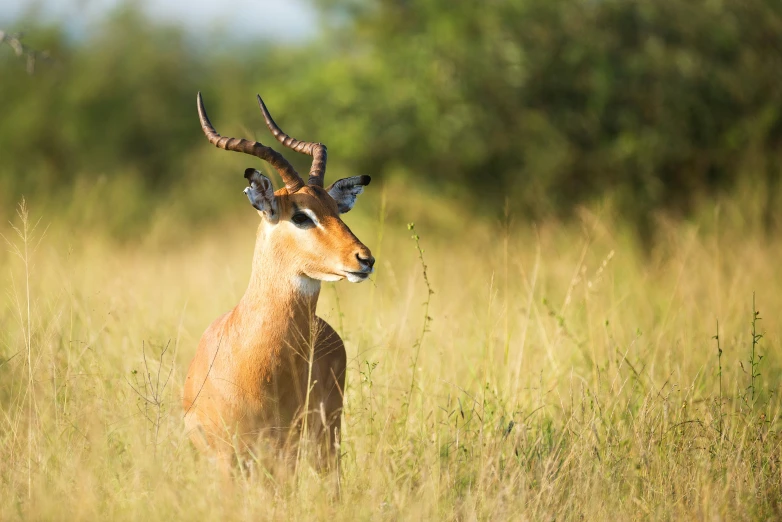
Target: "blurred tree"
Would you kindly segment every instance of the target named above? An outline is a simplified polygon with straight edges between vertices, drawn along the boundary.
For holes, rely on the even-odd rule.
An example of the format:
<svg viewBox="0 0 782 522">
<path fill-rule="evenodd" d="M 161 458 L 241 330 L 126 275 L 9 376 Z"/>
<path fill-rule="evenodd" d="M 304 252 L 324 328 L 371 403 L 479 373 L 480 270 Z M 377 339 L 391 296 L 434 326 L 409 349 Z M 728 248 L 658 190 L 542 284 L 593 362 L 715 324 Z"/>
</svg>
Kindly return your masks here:
<svg viewBox="0 0 782 522">
<path fill-rule="evenodd" d="M 441 0 L 355 2 L 351 0 L 322 0 L 318 3 L 334 23 L 334 37 L 341 45 L 335 60 L 342 63 L 342 88 L 351 93 L 354 117 L 365 114 L 362 141 L 367 146 L 353 158 L 356 168 L 369 169 L 385 164 L 399 165 L 409 172 L 433 172 L 432 182 L 458 181 L 499 209 L 503 195 L 511 195 L 514 205 L 531 213 L 567 213 L 577 204 L 613 192 L 623 212 L 647 230 L 649 212 L 658 208 L 684 216 L 700 194 L 731 189 L 740 176 L 753 174 L 767 189 L 767 223 L 771 225 L 778 187 L 782 108 L 782 4 L 775 0 L 658 0 L 654 2 L 561 0 L 513 0 L 452 2 Z M 767 158 L 765 172 L 748 172 L 745 166 L 758 166 L 758 158 Z"/>
<path fill-rule="evenodd" d="M 700 197 L 734 189 L 743 177 L 764 190 L 765 222 L 770 231 L 778 221 L 782 136 L 782 3 L 777 0 L 602 0 L 469 0 L 454 3 L 447 0 L 315 0 L 327 30 L 317 41 L 296 44 L 192 42 L 179 30 L 153 23 L 129 3 L 104 22 L 101 30 L 75 42 L 56 27 L 36 27 L 34 47 L 49 49 L 57 62 L 35 76 L 8 74 L 21 66 L 13 53 L 0 53 L 0 183 L 8 204 L 21 194 L 69 186 L 76 180 L 123 176 L 137 181 L 145 199 L 155 199 L 223 164 L 238 165 L 247 158 L 208 155 L 195 120 L 194 93 L 202 89 L 220 132 L 268 140 L 251 96 L 261 92 L 288 133 L 330 145 L 330 170 L 408 177 L 492 213 L 500 213 L 507 197 L 515 211 L 531 216 L 568 215 L 577 205 L 608 197 L 645 237 L 651 234 L 650 213 L 658 211 L 685 217 Z M 291 158 L 304 168 L 307 158 Z"/>
<path fill-rule="evenodd" d="M 34 73 L 36 61 L 40 59 L 45 59 L 49 56 L 47 52 L 39 52 L 29 47 L 22 42 L 23 36 L 22 34 L 12 34 L 4 30 L 0 29 L 0 46 L 4 45 L 4 44 L 11 48 L 17 57 L 23 57 L 26 62 L 28 75 Z"/>
</svg>

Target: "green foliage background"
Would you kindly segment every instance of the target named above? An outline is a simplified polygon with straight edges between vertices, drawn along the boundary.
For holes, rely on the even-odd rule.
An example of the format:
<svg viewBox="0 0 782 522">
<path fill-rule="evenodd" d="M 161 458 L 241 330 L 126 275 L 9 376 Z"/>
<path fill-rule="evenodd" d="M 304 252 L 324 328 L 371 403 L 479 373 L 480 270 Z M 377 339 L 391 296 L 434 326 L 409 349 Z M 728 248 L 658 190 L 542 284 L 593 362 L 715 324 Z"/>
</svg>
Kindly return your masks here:
<svg viewBox="0 0 782 522">
<path fill-rule="evenodd" d="M 149 19 L 130 0 L 86 34 L 73 34 L 73 26 L 45 25 L 35 13 L 2 31 L 23 31 L 29 48 L 50 53 L 29 75 L 26 60 L 0 42 L 0 274 L 0 462 L 0 520 L 59 520 L 655 520 L 782 520 L 781 270 L 782 122 L 782 2 L 778 0 L 366 0 L 313 0 L 324 29 L 307 42 L 245 41 L 226 33 L 193 34 Z M 323 284 L 317 311 L 344 338 L 349 358 L 342 427 L 340 497 L 299 458 L 295 476 L 276 482 L 259 470 L 226 486 L 208 460 L 197 456 L 183 427 L 181 400 L 186 371 L 205 327 L 236 304 L 247 286 L 259 218 L 242 195 L 244 169 L 260 160 L 215 149 L 202 136 L 194 104 L 199 89 L 218 132 L 272 143 L 253 96 L 260 92 L 280 125 L 293 136 L 329 145 L 329 180 L 364 173 L 375 180 L 344 221 L 377 257 L 377 271 L 368 285 Z M 286 153 L 305 172 L 310 158 Z"/>
<path fill-rule="evenodd" d="M 686 217 L 700 199 L 744 185 L 755 186 L 765 226 L 770 232 L 778 224 L 782 141 L 782 3 L 775 0 L 616 0 L 392 1 L 320 0 L 312 7 L 321 11 L 325 31 L 316 40 L 298 44 L 263 41 L 236 43 L 214 36 L 195 41 L 180 30 L 153 22 L 128 3 L 90 34 L 69 38 L 62 27 L 36 25 L 33 18 L 7 30 L 25 30 L 28 45 L 51 52 L 31 76 L 7 46 L 0 49 L 0 206 L 8 216 L 23 193 L 85 221 L 99 217 L 118 230 L 145 222 L 159 205 L 173 206 L 192 219 L 208 219 L 222 212 L 243 182 L 240 174 L 251 158 L 214 153 L 200 134 L 195 111 L 195 92 L 201 89 L 218 132 L 271 142 L 252 98 L 259 91 L 284 129 L 295 137 L 326 142 L 330 151 L 330 177 L 362 172 L 381 180 L 402 179 L 495 216 L 507 205 L 529 217 L 568 216 L 577 205 L 610 199 L 620 214 L 649 237 L 654 212 Z M 292 158 L 305 170 L 307 158 Z"/>
</svg>

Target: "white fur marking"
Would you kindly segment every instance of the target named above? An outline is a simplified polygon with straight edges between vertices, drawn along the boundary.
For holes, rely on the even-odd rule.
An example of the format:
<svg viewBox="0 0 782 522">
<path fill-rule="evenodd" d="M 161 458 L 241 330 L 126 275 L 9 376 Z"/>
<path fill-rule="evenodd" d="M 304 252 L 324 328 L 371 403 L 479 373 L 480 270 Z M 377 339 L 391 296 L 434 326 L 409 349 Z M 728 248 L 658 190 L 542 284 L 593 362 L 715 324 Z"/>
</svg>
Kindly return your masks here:
<svg viewBox="0 0 782 522">
<path fill-rule="evenodd" d="M 346 276 L 349 282 L 353 283 L 357 283 L 362 282 L 368 279 L 368 273 L 364 275 L 362 275 L 350 272 L 346 272 Z"/>
<path fill-rule="evenodd" d="M 308 296 L 312 296 L 321 289 L 321 281 L 311 278 L 307 276 L 297 276 L 295 279 L 295 285 L 299 291 L 301 293 Z"/>
<path fill-rule="evenodd" d="M 310 209 L 306 208 L 300 208 L 299 210 L 303 213 L 307 215 L 316 225 L 317 226 L 322 228 L 322 226 L 319 221 L 316 214 Z"/>
</svg>

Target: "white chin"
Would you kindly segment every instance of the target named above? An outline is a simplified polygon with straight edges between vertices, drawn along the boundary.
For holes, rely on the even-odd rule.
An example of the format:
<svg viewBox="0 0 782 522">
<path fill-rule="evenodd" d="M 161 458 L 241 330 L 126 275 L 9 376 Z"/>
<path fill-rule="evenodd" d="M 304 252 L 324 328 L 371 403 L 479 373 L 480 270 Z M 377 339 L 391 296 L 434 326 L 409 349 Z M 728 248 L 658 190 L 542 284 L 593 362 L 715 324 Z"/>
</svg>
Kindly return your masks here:
<svg viewBox="0 0 782 522">
<path fill-rule="evenodd" d="M 368 279 L 368 274 L 363 274 L 347 273 L 346 277 L 347 277 L 348 281 L 352 283 L 357 283 L 362 282 Z"/>
<path fill-rule="evenodd" d="M 321 281 L 330 282 L 335 282 L 340 280 L 343 279 L 343 276 L 335 274 L 323 274 L 318 276 L 314 279 L 317 279 Z"/>
</svg>

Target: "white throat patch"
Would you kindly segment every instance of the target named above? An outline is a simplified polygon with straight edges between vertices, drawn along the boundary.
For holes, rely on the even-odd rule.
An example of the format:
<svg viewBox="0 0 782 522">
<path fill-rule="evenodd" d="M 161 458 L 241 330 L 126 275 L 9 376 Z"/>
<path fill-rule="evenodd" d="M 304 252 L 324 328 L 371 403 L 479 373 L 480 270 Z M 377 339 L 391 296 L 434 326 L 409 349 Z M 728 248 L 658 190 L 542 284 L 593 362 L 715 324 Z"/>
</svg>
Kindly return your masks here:
<svg viewBox="0 0 782 522">
<path fill-rule="evenodd" d="M 297 276 L 293 279 L 296 287 L 302 295 L 312 296 L 320 290 L 321 286 L 321 281 L 303 275 L 301 276 Z"/>
</svg>

